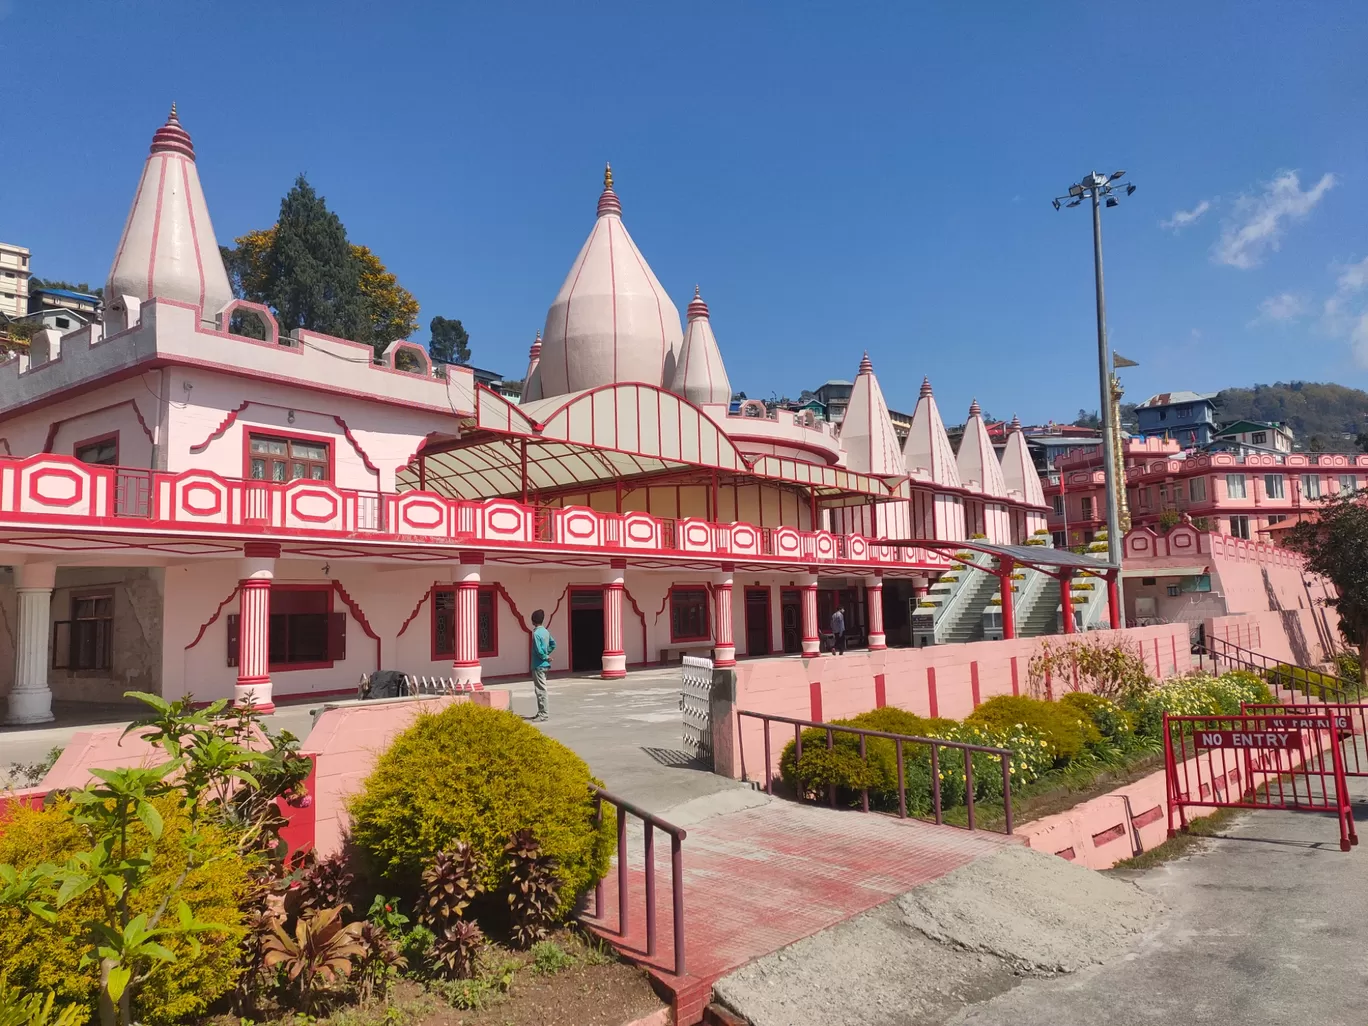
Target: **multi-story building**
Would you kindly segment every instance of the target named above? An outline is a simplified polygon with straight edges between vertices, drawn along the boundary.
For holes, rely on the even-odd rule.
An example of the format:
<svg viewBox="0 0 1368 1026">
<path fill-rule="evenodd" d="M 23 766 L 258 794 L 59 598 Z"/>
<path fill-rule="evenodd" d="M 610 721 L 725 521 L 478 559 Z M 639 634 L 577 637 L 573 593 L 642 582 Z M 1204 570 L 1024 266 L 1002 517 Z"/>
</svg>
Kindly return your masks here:
<svg viewBox="0 0 1368 1026">
<path fill-rule="evenodd" d="M 1229 451 L 1248 451 L 1284 453 L 1292 452 L 1294 447 L 1294 434 L 1284 423 L 1277 423 L 1240 420 L 1220 427 L 1215 437 L 1214 445 Z"/>
<path fill-rule="evenodd" d="M 1215 400 L 1219 393 L 1199 393 L 1188 391 L 1156 394 L 1136 406 L 1139 434 L 1145 438 L 1168 438 L 1177 442 L 1184 448 L 1200 447 L 1209 444 L 1216 435 Z"/>
<path fill-rule="evenodd" d="M 32 290 L 29 298 L 28 311 L 33 312 L 48 310 L 58 310 L 74 312 L 86 320 L 95 319 L 101 301 L 97 295 L 68 289 L 42 286 Z"/>
<path fill-rule="evenodd" d="M 0 242 L 0 314 L 12 319 L 28 312 L 29 294 L 28 285 L 31 274 L 29 263 L 31 255 L 29 249 L 11 244 Z"/>
<path fill-rule="evenodd" d="M 924 381 L 905 444 L 900 444 L 870 360 L 860 360 L 840 430 L 807 412 L 771 411 L 754 399 L 731 408 L 731 390 L 708 306 L 696 290 L 683 320 L 628 232 L 608 173 L 590 233 L 547 312 L 517 403 L 478 381 L 472 367 L 433 366 L 421 346 L 395 339 L 377 362 L 370 346 L 298 329 L 282 336 L 270 309 L 233 298 L 197 170 L 195 149 L 175 110 L 155 135 L 104 289 L 105 318 L 72 332 L 39 331 L 29 350 L 0 362 L 0 529 L 0 615 L 0 679 L 14 722 L 49 719 L 52 698 L 107 703 L 131 689 L 202 699 L 325 695 L 353 690 L 360 675 L 384 668 L 473 682 L 528 671 L 530 615 L 540 608 L 560 640 L 552 668 L 623 676 L 628 667 L 702 651 L 726 667 L 738 656 L 818 652 L 818 620 L 842 604 L 848 629 L 873 648 L 911 643 L 914 601 L 965 544 L 1006 546 L 1039 539 L 1047 509 L 1021 431 L 1014 428 L 1000 462 L 974 403 L 958 454 L 950 446 L 929 382 Z M 235 318 L 256 318 L 263 339 L 232 334 Z"/>
</svg>

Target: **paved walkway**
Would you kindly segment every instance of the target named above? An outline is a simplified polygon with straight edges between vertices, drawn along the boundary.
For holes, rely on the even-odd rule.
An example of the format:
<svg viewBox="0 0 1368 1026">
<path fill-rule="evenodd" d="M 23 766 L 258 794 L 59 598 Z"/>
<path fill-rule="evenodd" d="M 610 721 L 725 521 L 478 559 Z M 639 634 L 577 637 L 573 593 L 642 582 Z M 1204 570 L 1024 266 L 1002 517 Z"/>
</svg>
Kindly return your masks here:
<svg viewBox="0 0 1368 1026">
<path fill-rule="evenodd" d="M 1101 1021 L 1113 1026 L 1150 1026 L 1154 1024 L 1269 1026 L 1303 1023 L 1318 1026 L 1358 1026 L 1367 1020 L 1368 893 L 1362 883 L 1368 872 L 1368 779 L 1350 780 L 1362 844 L 1346 854 L 1339 850 L 1335 818 L 1315 813 L 1261 811 L 1244 815 L 1197 854 L 1144 873 L 1125 874 L 1171 907 L 1170 916 L 1134 951 L 1113 962 L 1065 978 L 1028 981 L 990 1001 L 971 1007 L 950 1021 L 958 1026 L 1088 1026 Z"/>
</svg>

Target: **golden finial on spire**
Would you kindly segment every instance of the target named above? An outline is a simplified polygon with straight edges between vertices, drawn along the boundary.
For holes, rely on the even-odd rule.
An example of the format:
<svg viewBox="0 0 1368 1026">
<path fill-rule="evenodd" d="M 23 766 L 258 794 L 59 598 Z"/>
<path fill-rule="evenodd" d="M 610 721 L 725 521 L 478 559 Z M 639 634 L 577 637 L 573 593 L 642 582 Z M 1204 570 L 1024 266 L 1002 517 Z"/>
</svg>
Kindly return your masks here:
<svg viewBox="0 0 1368 1026">
<path fill-rule="evenodd" d="M 169 121 L 178 121 L 177 108 L 175 101 L 172 101 L 169 117 Z"/>
<path fill-rule="evenodd" d="M 701 298 L 700 291 L 700 287 L 697 283 L 695 289 L 695 298 Z"/>
<path fill-rule="evenodd" d="M 613 179 L 610 162 L 605 162 L 604 183 L 605 189 L 609 190 L 613 190 Z"/>
</svg>

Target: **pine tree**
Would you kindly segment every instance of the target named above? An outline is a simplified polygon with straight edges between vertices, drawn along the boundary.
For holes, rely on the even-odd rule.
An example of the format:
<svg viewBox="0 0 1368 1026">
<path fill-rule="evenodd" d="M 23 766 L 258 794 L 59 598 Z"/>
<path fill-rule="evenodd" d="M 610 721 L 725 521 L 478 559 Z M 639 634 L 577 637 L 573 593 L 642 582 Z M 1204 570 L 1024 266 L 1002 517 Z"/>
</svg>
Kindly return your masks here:
<svg viewBox="0 0 1368 1026">
<path fill-rule="evenodd" d="M 359 287 L 361 269 L 341 222 L 301 174 L 281 204 L 279 217 L 267 256 L 262 292 L 264 302 L 274 309 L 283 334 L 297 327 L 352 340 L 365 334 L 365 303 Z"/>
<path fill-rule="evenodd" d="M 464 365 L 469 363 L 471 352 L 468 344 L 469 337 L 460 320 L 436 316 L 430 321 L 430 335 L 429 353 L 433 363 L 453 363 Z"/>
</svg>

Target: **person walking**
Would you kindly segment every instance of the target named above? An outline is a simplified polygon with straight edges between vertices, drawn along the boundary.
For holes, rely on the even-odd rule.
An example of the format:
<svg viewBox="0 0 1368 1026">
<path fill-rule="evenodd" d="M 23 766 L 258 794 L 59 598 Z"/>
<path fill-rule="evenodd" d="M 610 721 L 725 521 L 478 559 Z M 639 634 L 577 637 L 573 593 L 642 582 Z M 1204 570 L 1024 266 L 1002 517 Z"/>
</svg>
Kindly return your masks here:
<svg viewBox="0 0 1368 1026">
<path fill-rule="evenodd" d="M 532 722 L 543 722 L 549 719 L 547 708 L 547 674 L 556 645 L 555 639 L 544 625 L 545 614 L 542 608 L 532 611 L 531 620 L 533 625 L 532 640 L 533 645 L 532 664 L 533 683 L 537 706 L 537 712 Z"/>
<path fill-rule="evenodd" d="M 843 608 L 838 606 L 831 618 L 830 625 L 833 638 L 833 650 L 835 654 L 845 654 L 845 625 Z"/>
</svg>

